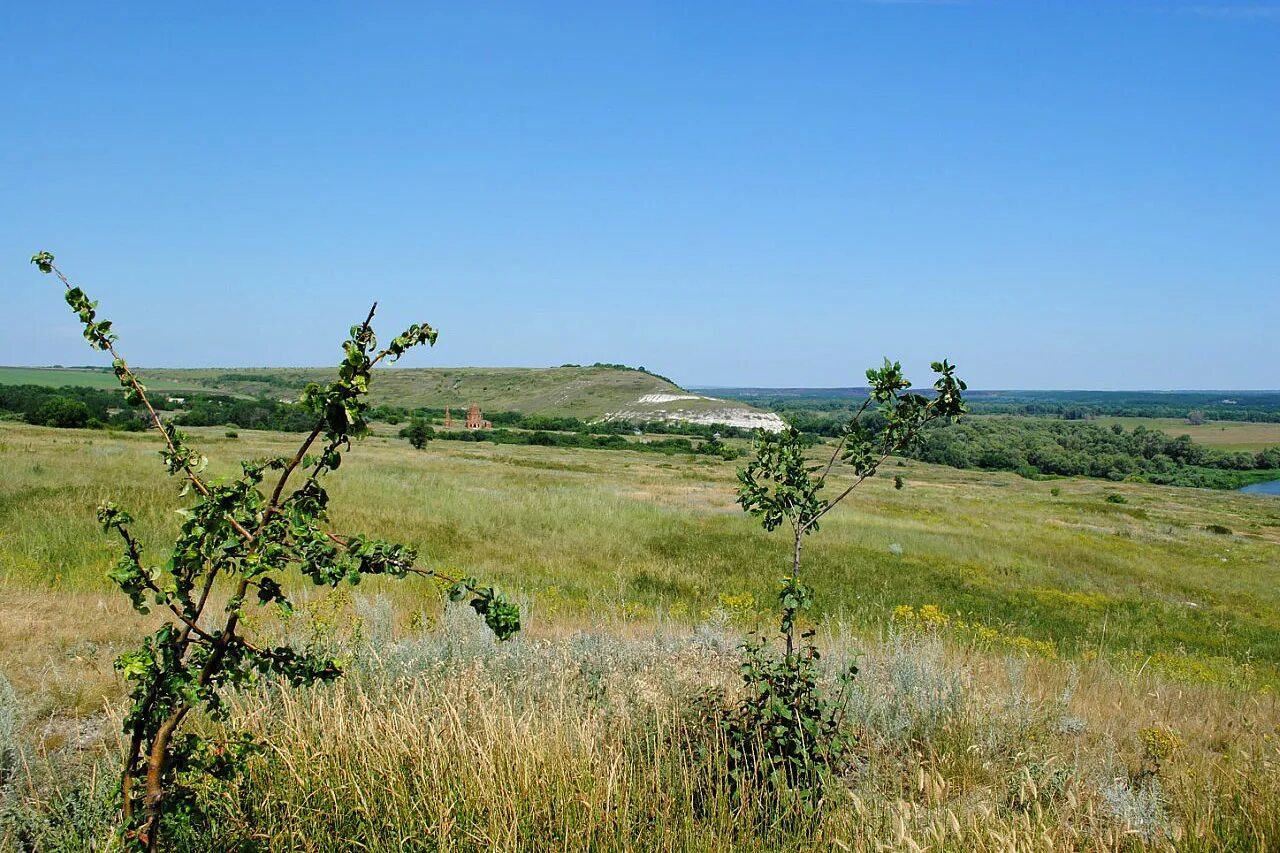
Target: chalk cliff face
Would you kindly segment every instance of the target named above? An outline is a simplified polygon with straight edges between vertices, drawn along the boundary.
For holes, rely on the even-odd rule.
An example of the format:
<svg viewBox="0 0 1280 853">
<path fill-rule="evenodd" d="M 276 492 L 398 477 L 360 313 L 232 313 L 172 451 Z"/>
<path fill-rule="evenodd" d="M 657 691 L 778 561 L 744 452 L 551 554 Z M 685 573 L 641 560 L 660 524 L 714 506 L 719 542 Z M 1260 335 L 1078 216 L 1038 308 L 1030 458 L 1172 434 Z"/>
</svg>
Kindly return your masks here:
<svg viewBox="0 0 1280 853">
<path fill-rule="evenodd" d="M 770 432 L 780 432 L 785 426 L 785 422 L 777 414 L 748 407 L 711 397 L 689 394 L 648 394 L 640 397 L 626 408 L 606 414 L 601 420 L 676 421 L 707 425 L 721 425 L 751 429 L 763 429 Z"/>
</svg>

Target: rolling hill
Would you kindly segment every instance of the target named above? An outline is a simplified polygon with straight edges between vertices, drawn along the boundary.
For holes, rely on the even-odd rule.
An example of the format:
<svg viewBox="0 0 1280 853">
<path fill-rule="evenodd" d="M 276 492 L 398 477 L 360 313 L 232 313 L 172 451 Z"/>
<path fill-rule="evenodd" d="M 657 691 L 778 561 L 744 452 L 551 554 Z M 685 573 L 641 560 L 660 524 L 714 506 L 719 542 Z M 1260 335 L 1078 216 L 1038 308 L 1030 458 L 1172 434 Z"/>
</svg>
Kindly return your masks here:
<svg viewBox="0 0 1280 853">
<path fill-rule="evenodd" d="M 458 410 L 474 402 L 487 411 L 517 411 L 525 414 L 571 416 L 585 419 L 674 420 L 776 429 L 783 423 L 771 412 L 741 403 L 688 392 L 667 379 L 639 370 L 616 366 L 599 365 L 546 368 L 392 368 L 376 370 L 370 398 L 376 404 L 440 408 L 448 405 Z M 306 383 L 326 381 L 334 374 L 328 368 L 206 368 L 202 369 L 139 369 L 139 374 L 150 387 L 166 391 L 187 390 L 294 401 Z M 0 368 L 0 384 L 112 387 L 115 381 L 110 372 L 90 369 Z"/>
<path fill-rule="evenodd" d="M 119 387 L 118 381 L 110 368 L 84 367 L 65 368 L 61 367 L 12 367 L 0 366 L 0 385 L 35 385 L 55 388 L 60 387 L 83 387 L 107 390 L 113 390 Z M 150 383 L 157 390 L 176 390 L 177 387 L 162 380 Z"/>
</svg>

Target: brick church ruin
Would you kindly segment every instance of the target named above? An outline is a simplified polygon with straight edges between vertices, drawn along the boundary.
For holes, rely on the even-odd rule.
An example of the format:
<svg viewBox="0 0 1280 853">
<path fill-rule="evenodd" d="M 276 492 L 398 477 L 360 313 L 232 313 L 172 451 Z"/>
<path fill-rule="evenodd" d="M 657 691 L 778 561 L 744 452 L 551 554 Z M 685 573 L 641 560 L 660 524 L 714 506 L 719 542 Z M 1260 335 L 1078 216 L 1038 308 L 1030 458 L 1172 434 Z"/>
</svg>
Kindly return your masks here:
<svg viewBox="0 0 1280 853">
<path fill-rule="evenodd" d="M 492 421 L 483 419 L 481 410 L 479 405 L 472 403 L 467 411 L 465 425 L 466 428 L 471 430 L 480 429 L 492 429 Z M 452 417 L 450 407 L 446 406 L 444 417 L 444 427 L 450 427 L 454 425 L 454 421 Z"/>
</svg>

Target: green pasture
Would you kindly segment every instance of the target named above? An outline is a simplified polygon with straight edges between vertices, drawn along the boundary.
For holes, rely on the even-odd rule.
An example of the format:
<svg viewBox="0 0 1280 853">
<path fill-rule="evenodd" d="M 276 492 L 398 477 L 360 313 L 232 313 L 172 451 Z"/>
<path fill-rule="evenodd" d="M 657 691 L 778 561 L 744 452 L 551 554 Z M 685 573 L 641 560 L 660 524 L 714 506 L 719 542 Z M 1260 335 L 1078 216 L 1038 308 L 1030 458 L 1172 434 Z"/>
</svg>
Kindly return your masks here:
<svg viewBox="0 0 1280 853">
<path fill-rule="evenodd" d="M 1119 424 L 1130 430 L 1140 425 L 1152 430 L 1158 430 L 1172 436 L 1188 435 L 1197 443 L 1227 451 L 1245 451 L 1254 452 L 1273 446 L 1280 446 L 1280 423 L 1225 421 L 1215 421 L 1194 425 L 1182 418 L 1114 417 L 1103 417 L 1095 420 L 1103 425 Z"/>
<path fill-rule="evenodd" d="M 119 388 L 119 382 L 111 370 L 99 370 L 79 368 L 27 367 L 10 367 L 0 366 L 0 385 L 35 385 L 51 387 L 89 387 L 99 389 L 115 390 Z M 151 381 L 148 385 L 158 390 L 169 390 L 185 386 L 160 379 Z"/>
<path fill-rule="evenodd" d="M 1272 679 L 1280 661 L 1280 502 L 1271 497 L 1091 480 L 1028 481 L 1011 474 L 968 472 L 914 463 L 891 467 L 830 516 L 806 545 L 806 580 L 814 586 L 821 615 L 880 625 L 897 605 L 934 604 L 957 617 L 1052 645 L 1058 654 L 1117 653 L 1154 656 L 1158 664 L 1188 658 L 1206 678 L 1232 678 L 1243 666 Z M 473 574 L 527 596 L 536 620 L 587 613 L 605 601 L 641 616 L 660 614 L 693 620 L 726 606 L 747 621 L 770 609 L 788 549 L 783 536 L 766 534 L 734 504 L 735 462 L 628 452 L 434 442 L 421 452 L 392 437 L 373 437 L 359 446 L 331 483 L 337 528 L 400 539 L 421 549 L 427 564 Z M 145 542 L 166 542 L 178 524 L 176 483 L 163 477 L 153 436 L 47 429 L 3 422 L 0 441 L 0 590 L 32 596 L 111 595 L 103 574 L 116 556 L 117 544 L 101 534 L 93 514 L 99 502 L 110 499 L 133 512 Z M 294 436 L 243 431 L 233 440 L 212 429 L 194 431 L 214 470 L 228 472 L 239 458 L 284 453 Z M 400 603 L 435 601 L 435 593 L 420 584 L 386 585 Z M 906 489 L 894 490 L 894 474 L 904 476 Z"/>
</svg>

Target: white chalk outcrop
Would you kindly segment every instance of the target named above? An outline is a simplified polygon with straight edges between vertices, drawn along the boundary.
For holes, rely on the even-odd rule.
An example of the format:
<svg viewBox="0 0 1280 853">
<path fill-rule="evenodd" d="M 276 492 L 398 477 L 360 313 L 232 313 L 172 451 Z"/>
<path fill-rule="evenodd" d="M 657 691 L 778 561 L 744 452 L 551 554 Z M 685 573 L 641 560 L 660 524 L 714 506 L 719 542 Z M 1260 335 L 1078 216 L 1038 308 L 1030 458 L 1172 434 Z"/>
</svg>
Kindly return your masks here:
<svg viewBox="0 0 1280 853">
<path fill-rule="evenodd" d="M 685 394 L 678 394 L 656 393 L 641 396 L 636 402 L 642 404 L 660 404 L 682 400 L 702 400 L 713 399 L 706 397 L 697 395 Z"/>
<path fill-rule="evenodd" d="M 777 414 L 734 405 L 726 401 L 700 395 L 648 394 L 640 397 L 627 409 L 606 414 L 601 420 L 658 421 L 676 421 L 702 425 L 720 425 L 748 429 L 761 429 L 771 432 L 779 432 L 787 425 Z M 665 406 L 670 403 L 678 403 L 687 400 L 723 405 L 700 405 L 696 407 Z"/>
</svg>

